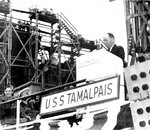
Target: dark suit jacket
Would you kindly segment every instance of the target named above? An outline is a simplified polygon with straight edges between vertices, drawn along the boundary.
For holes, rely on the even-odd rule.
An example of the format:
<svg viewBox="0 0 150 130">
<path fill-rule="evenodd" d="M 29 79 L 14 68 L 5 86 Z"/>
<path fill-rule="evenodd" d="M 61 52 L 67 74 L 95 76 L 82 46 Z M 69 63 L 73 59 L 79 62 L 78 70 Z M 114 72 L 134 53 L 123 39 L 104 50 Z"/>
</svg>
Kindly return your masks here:
<svg viewBox="0 0 150 130">
<path fill-rule="evenodd" d="M 123 47 L 119 46 L 118 46 L 115 44 L 112 49 L 111 52 L 112 53 L 117 56 L 121 58 L 123 61 L 124 63 L 125 53 Z"/>
</svg>

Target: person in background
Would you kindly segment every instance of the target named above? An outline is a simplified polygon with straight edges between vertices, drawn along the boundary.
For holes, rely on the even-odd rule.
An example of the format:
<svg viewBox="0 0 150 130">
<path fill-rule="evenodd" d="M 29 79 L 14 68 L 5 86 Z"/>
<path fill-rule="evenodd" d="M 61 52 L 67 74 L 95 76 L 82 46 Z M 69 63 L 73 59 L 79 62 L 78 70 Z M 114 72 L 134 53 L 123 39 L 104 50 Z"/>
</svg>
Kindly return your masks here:
<svg viewBox="0 0 150 130">
<path fill-rule="evenodd" d="M 2 102 L 14 99 L 15 97 L 13 95 L 14 91 L 14 87 L 12 85 L 8 85 L 8 87 L 7 85 L 4 91 L 4 93 L 1 100 L 2 100 Z"/>
<path fill-rule="evenodd" d="M 1 109 L 4 113 L 1 117 L 1 124 L 4 125 L 13 125 L 17 122 L 15 121 L 16 119 L 15 120 L 16 112 L 16 102 L 11 102 L 9 103 L 8 103 L 1 105 Z M 0 96 L 0 103 L 5 102 L 9 100 L 12 100 L 16 98 L 16 96 L 15 98 L 13 94 L 14 92 L 14 87 L 11 85 L 7 85 L 5 89 L 3 95 Z"/>
<path fill-rule="evenodd" d="M 115 38 L 113 34 L 111 33 L 106 33 L 103 38 L 103 42 L 107 48 L 109 52 L 110 52 L 115 55 L 121 58 L 123 62 L 124 65 L 123 65 L 125 68 L 125 55 L 124 48 L 121 46 L 117 46 L 115 43 Z"/>
<path fill-rule="evenodd" d="M 31 96 L 33 97 L 28 97 L 23 99 L 20 104 L 20 115 L 21 119 L 20 122 L 22 123 L 27 122 L 33 120 L 35 120 L 37 115 L 39 114 L 40 105 L 40 101 L 39 96 Z M 20 91 L 18 96 L 21 97 L 25 97 L 30 95 L 30 90 L 29 88 L 25 88 Z"/>
</svg>

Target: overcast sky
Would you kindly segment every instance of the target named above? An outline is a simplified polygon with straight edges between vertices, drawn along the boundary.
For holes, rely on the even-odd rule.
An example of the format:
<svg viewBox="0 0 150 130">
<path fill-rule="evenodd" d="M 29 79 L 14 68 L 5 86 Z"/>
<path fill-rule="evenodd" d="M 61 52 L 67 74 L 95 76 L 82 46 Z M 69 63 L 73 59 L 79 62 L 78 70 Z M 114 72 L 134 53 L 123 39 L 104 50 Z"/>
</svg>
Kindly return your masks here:
<svg viewBox="0 0 150 130">
<path fill-rule="evenodd" d="M 50 9 L 52 8 L 54 13 L 58 13 L 62 12 L 77 29 L 80 34 L 85 38 L 89 40 L 95 40 L 103 37 L 103 35 L 107 32 L 113 32 L 116 38 L 116 44 L 121 45 L 126 49 L 127 45 L 126 30 L 124 9 L 123 0 L 118 0 L 111 2 L 108 1 L 110 0 L 11 0 L 12 2 L 12 8 L 29 11 L 28 10 L 32 7 L 37 7 L 37 8 L 42 10 L 44 8 Z M 21 16 L 19 13 L 20 17 L 23 17 L 22 13 Z"/>
</svg>

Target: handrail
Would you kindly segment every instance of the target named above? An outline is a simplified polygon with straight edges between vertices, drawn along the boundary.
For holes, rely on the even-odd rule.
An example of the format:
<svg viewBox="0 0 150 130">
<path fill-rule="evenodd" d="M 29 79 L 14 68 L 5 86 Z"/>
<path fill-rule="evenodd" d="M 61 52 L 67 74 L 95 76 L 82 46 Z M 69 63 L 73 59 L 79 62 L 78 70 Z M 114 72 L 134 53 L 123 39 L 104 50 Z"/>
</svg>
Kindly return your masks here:
<svg viewBox="0 0 150 130">
<path fill-rule="evenodd" d="M 48 90 L 36 92 L 30 95 L 22 97 L 20 97 L 10 100 L 4 102 L 0 102 L 0 105 L 12 102 L 19 100 L 22 100 L 33 96 L 42 95 L 49 93 L 50 91 L 62 88 L 72 85 L 82 83 L 86 81 L 86 79 L 82 79 L 82 80 L 72 82 L 60 85 L 57 86 L 52 88 L 46 89 Z"/>
<path fill-rule="evenodd" d="M 73 25 L 65 16 L 63 13 L 59 13 L 61 14 L 59 15 L 61 19 L 60 20 L 66 24 L 68 25 L 66 26 L 69 26 L 72 31 L 73 31 L 76 35 L 78 31 Z"/>
<path fill-rule="evenodd" d="M 19 130 L 19 127 L 24 126 L 26 125 L 24 124 L 28 125 L 31 124 L 32 125 L 34 123 L 40 122 L 40 120 L 36 120 L 34 121 L 33 119 L 33 121 L 21 124 L 20 123 L 20 101 L 27 98 L 34 96 L 47 94 L 48 93 L 52 90 L 54 90 L 68 86 L 75 84 L 78 84 L 86 81 L 86 79 L 84 79 L 82 80 L 76 81 L 61 85 L 57 86 L 53 88 L 47 89 L 48 90 L 38 92 L 24 97 L 20 97 L 15 99 L 9 100 L 5 102 L 1 102 L 0 105 L 12 102 L 17 101 L 17 111 L 16 118 L 17 116 L 16 121 L 16 125 L 14 125 L 8 126 L 0 129 L 5 130 L 6 130 L 10 128 L 11 129 L 12 128 L 16 128 L 16 130 Z"/>
<path fill-rule="evenodd" d="M 78 31 L 72 23 L 67 19 L 65 15 L 61 12 L 62 16 L 69 22 L 69 25 L 70 23 L 72 27 L 77 31 Z"/>
</svg>

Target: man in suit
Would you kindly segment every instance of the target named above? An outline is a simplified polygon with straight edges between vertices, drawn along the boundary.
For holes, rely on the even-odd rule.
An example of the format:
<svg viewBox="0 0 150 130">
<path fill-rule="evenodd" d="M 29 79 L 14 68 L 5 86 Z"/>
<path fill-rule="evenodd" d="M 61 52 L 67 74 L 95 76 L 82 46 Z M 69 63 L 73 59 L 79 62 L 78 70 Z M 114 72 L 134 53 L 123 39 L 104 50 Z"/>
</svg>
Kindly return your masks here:
<svg viewBox="0 0 150 130">
<path fill-rule="evenodd" d="M 109 52 L 110 52 L 115 55 L 121 58 L 124 64 L 124 67 L 126 67 L 126 64 L 124 59 L 125 57 L 125 53 L 123 47 L 119 46 L 118 47 L 115 43 L 115 39 L 113 34 L 111 33 L 106 33 L 103 38 L 103 42 L 107 48 Z M 115 130 L 129 127 L 133 127 L 133 123 L 132 119 L 131 112 L 129 105 L 130 104 L 126 104 L 126 105 L 121 106 L 121 109 L 119 114 L 118 115 L 117 124 L 114 129 Z M 127 95 L 127 89 L 125 84 L 125 95 Z M 121 121 L 119 120 L 122 119 Z M 126 96 L 125 97 L 126 99 Z"/>
<path fill-rule="evenodd" d="M 123 60 L 123 64 L 124 63 L 125 53 L 123 47 L 119 46 L 118 47 L 115 43 L 115 38 L 113 34 L 111 33 L 106 33 L 103 38 L 103 41 L 105 45 L 108 49 L 108 51 L 109 51 L 115 55 L 119 57 Z"/>
</svg>

